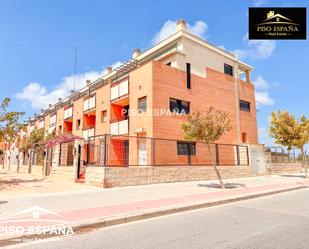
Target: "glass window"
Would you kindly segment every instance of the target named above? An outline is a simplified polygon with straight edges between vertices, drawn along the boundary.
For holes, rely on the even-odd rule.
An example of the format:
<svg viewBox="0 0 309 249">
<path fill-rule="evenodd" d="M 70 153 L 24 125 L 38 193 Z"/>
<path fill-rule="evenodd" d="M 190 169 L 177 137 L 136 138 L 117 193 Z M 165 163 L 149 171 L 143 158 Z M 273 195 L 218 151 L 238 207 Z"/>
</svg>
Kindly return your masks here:
<svg viewBox="0 0 309 249">
<path fill-rule="evenodd" d="M 79 130 L 81 125 L 81 121 L 79 118 L 76 122 L 76 129 Z"/>
<path fill-rule="evenodd" d="M 250 102 L 242 100 L 240 100 L 240 110 L 248 112 L 250 112 Z"/>
<path fill-rule="evenodd" d="M 196 155 L 196 143 L 192 142 L 181 141 L 177 141 L 177 155 Z"/>
<path fill-rule="evenodd" d="M 146 112 L 147 108 L 147 97 L 141 97 L 143 98 L 139 98 L 138 101 L 138 111 L 139 113 Z"/>
<path fill-rule="evenodd" d="M 101 112 L 101 123 L 103 123 L 107 122 L 107 111 L 105 110 Z"/>
<path fill-rule="evenodd" d="M 190 63 L 186 63 L 186 70 L 187 84 L 187 89 L 191 89 L 191 65 Z"/>
<path fill-rule="evenodd" d="M 190 113 L 190 103 L 186 101 L 170 98 L 170 110 L 171 112 L 182 113 L 186 114 Z"/>
<path fill-rule="evenodd" d="M 224 64 L 224 73 L 229 75 L 232 76 L 233 76 L 233 66 L 232 66 L 228 64 Z"/>
</svg>

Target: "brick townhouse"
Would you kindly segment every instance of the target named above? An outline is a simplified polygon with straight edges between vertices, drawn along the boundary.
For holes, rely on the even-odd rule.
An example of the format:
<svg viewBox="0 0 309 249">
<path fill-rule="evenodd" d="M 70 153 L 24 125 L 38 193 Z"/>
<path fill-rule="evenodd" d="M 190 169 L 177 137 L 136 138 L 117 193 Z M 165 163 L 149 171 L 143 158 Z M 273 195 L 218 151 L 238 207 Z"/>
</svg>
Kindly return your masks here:
<svg viewBox="0 0 309 249">
<path fill-rule="evenodd" d="M 235 55 L 220 48 L 188 32 L 185 21 L 180 19 L 177 23 L 176 32 L 143 53 L 138 48 L 133 51 L 132 59 L 115 69 L 106 68 L 107 74 L 93 82 L 87 81 L 87 85 L 82 89 L 67 96 L 34 117 L 28 122 L 27 131 L 22 137 L 27 136 L 36 127 L 45 129 L 45 133 L 58 134 L 64 133 L 73 134 L 84 139 L 78 142 L 59 145 L 54 148 L 51 158 L 53 169 L 59 165 L 77 165 L 73 155 L 81 154 L 78 160 L 90 165 L 92 161 L 97 166 L 176 165 L 181 165 L 187 162 L 186 149 L 191 148 L 190 164 L 209 165 L 209 159 L 202 155 L 205 151 L 202 146 L 195 143 L 188 143 L 184 141 L 180 125 L 186 118 L 187 113 L 205 110 L 212 106 L 216 109 L 226 112 L 230 117 L 232 129 L 223 136 L 217 143 L 231 146 L 220 149 L 221 153 L 226 156 L 221 158 L 228 161 L 224 165 L 232 164 L 228 160 L 236 160 L 235 149 L 232 145 L 258 144 L 257 129 L 255 95 L 254 87 L 250 78 L 252 67 L 237 59 Z M 105 158 L 100 154 L 109 147 Z M 108 145 L 103 143 L 106 139 L 108 133 Z M 171 115 L 181 111 L 182 115 Z"/>
</svg>

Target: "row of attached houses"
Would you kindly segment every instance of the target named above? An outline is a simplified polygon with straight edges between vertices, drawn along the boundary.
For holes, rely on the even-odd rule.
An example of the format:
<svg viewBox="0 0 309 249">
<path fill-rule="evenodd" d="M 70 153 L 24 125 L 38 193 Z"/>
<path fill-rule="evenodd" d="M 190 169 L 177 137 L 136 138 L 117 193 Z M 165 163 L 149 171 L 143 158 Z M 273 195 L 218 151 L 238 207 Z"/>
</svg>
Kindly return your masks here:
<svg viewBox="0 0 309 249">
<path fill-rule="evenodd" d="M 85 164 L 98 166 L 179 165 L 186 164 L 190 153 L 190 164 L 202 165 L 207 162 L 202 157 L 203 148 L 194 143 L 188 145 L 184 140 L 180 124 L 186 120 L 186 114 L 198 111 L 204 111 L 212 106 L 216 109 L 226 112 L 230 117 L 232 129 L 221 137 L 217 144 L 221 145 L 219 154 L 217 146 L 216 152 L 223 165 L 240 164 L 239 146 L 235 155 L 235 146 L 258 145 L 255 95 L 255 91 L 251 79 L 252 67 L 239 60 L 236 56 L 188 32 L 185 21 L 179 20 L 175 33 L 144 52 L 135 48 L 131 60 L 114 69 L 108 67 L 104 76 L 92 82 L 88 81 L 85 87 L 77 91 L 73 91 L 67 96 L 29 120 L 27 124 L 27 131 L 21 134 L 22 139 L 29 135 L 36 128 L 44 128 L 46 134 L 71 134 L 81 138 L 82 142 L 67 144 L 53 149 L 53 155 L 50 160 L 53 168 L 63 165 L 75 165 L 81 162 Z M 74 169 L 74 175 L 79 177 L 81 169 Z M 107 145 L 107 135 L 109 140 Z M 228 158 L 230 153 L 232 158 Z"/>
</svg>

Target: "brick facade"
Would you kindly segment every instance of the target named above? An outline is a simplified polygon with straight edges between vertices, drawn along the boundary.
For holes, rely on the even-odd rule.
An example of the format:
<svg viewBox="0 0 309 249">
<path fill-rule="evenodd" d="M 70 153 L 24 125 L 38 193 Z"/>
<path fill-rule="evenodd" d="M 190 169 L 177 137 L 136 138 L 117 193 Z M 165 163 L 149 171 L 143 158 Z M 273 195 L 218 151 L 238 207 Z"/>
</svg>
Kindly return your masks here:
<svg viewBox="0 0 309 249">
<path fill-rule="evenodd" d="M 45 132 L 54 134 L 70 133 L 83 139 L 80 162 L 90 165 L 96 164 L 102 166 L 106 163 L 101 155 L 105 149 L 104 145 L 100 143 L 98 136 L 110 134 L 119 136 L 111 139 L 108 145 L 108 166 L 121 166 L 123 169 L 112 167 L 104 169 L 86 168 L 86 182 L 96 182 L 96 178 L 100 179 L 103 173 L 105 181 L 98 184 L 116 186 L 188 180 L 211 179 L 213 175 L 213 169 L 203 166 L 178 166 L 188 164 L 188 157 L 177 153 L 177 140 L 184 140 L 180 124 L 186 120 L 186 115 L 179 116 L 167 114 L 170 110 L 170 98 L 190 102 L 190 112 L 205 111 L 211 106 L 228 114 L 231 121 L 231 130 L 222 136 L 216 143 L 232 145 L 253 144 L 258 144 L 254 86 L 251 81 L 250 74 L 252 67 L 238 60 L 236 56 L 213 45 L 187 32 L 184 25 L 168 38 L 143 53 L 136 52 L 130 61 L 114 70 L 110 69 L 108 73 L 94 82 L 88 82 L 84 88 L 72 93 L 29 121 L 26 136 L 30 134 L 33 126 L 39 126 L 40 120 L 44 120 Z M 73 155 L 77 148 L 66 144 L 56 145 L 54 149 L 53 158 L 47 160 L 54 170 L 51 174 L 59 177 L 72 173 L 73 180 L 76 178 L 77 158 L 73 159 Z M 250 175 L 250 167 L 246 166 L 233 167 L 228 165 L 240 165 L 234 162 L 248 156 L 242 151 L 236 153 L 235 146 L 226 147 L 222 146 L 219 151 L 212 148 L 213 153 L 217 153 L 220 159 L 221 168 L 224 177 L 237 177 Z M 190 158 L 190 163 L 194 165 L 210 165 L 208 151 L 205 145 L 197 144 L 196 149 L 196 154 Z M 239 107 L 239 100 L 249 101 L 251 107 L 249 112 L 241 111 Z M 139 102 L 141 98 L 146 99 L 146 112 L 136 112 L 139 108 Z M 65 117 L 65 111 L 72 107 L 72 117 Z M 225 72 L 225 63 L 233 69 L 231 73 Z M 144 137 L 151 138 L 163 138 L 172 140 L 145 140 Z M 240 79 L 238 72 L 245 73 L 246 81 Z M 74 169 L 61 167 L 58 165 L 71 165 L 75 164 Z M 138 139 L 129 140 L 122 135 L 134 136 Z M 142 165 L 159 165 L 163 167 L 146 167 Z M 190 88 L 186 78 L 190 76 Z M 126 165 L 142 167 L 135 167 L 123 168 Z M 97 139 L 91 144 L 94 135 Z M 50 123 L 55 118 L 55 124 Z M 26 134 L 21 134 L 22 140 Z M 190 74 L 188 69 L 190 65 Z"/>
</svg>

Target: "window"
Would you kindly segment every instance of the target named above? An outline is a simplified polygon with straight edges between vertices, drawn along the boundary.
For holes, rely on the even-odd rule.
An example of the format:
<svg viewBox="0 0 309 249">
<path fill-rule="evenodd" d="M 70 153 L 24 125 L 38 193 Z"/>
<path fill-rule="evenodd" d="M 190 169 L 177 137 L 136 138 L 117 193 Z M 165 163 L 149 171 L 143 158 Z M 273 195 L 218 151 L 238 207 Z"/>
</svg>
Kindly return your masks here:
<svg viewBox="0 0 309 249">
<path fill-rule="evenodd" d="M 190 63 L 186 63 L 186 73 L 187 85 L 187 89 L 191 89 L 191 65 Z"/>
<path fill-rule="evenodd" d="M 91 97 L 84 100 L 83 105 L 83 111 L 87 111 L 96 107 L 96 96 L 91 96 Z"/>
<path fill-rule="evenodd" d="M 76 129 L 79 130 L 81 125 L 81 121 L 79 118 L 76 122 Z"/>
<path fill-rule="evenodd" d="M 177 142 L 177 155 L 196 155 L 196 144 L 194 142 L 178 141 Z"/>
<path fill-rule="evenodd" d="M 107 111 L 105 110 L 101 112 L 101 123 L 103 123 L 107 122 Z"/>
<path fill-rule="evenodd" d="M 56 114 L 54 114 L 50 116 L 50 122 L 49 120 L 50 126 L 55 124 L 56 122 Z"/>
<path fill-rule="evenodd" d="M 146 112 L 147 108 L 147 97 L 141 97 L 143 98 L 139 98 L 138 101 L 138 111 L 139 113 Z"/>
<path fill-rule="evenodd" d="M 165 65 L 170 66 L 171 66 L 171 62 L 169 62 Z"/>
<path fill-rule="evenodd" d="M 247 134 L 248 133 L 244 132 L 242 134 L 242 141 L 243 143 L 247 143 Z"/>
<path fill-rule="evenodd" d="M 240 100 L 240 110 L 248 112 L 250 112 L 250 102 L 242 100 Z"/>
<path fill-rule="evenodd" d="M 190 103 L 186 101 L 170 98 L 170 110 L 171 112 L 180 113 L 188 114 L 190 111 Z"/>
<path fill-rule="evenodd" d="M 233 67 L 232 66 L 228 64 L 224 64 L 224 73 L 229 75 L 232 76 L 233 76 Z"/>
</svg>

